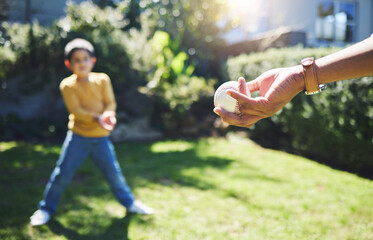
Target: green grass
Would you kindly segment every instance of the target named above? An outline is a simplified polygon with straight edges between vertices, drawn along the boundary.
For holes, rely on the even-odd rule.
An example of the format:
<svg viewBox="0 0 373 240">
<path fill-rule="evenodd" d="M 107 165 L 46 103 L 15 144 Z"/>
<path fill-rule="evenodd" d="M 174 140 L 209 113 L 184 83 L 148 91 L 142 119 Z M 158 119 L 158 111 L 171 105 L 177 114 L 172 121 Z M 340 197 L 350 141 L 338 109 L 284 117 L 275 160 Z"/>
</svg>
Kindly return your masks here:
<svg viewBox="0 0 373 240">
<path fill-rule="evenodd" d="M 93 240 L 97 239 L 166 240 L 223 239 L 278 240 L 333 240 L 354 239 L 358 240 L 373 239 L 373 182 L 346 172 L 335 170 L 307 159 L 278 151 L 264 149 L 250 141 L 232 137 L 228 139 L 216 139 L 210 138 L 193 141 L 163 141 L 148 143 L 126 143 L 116 144 L 117 155 L 125 175 L 137 198 L 154 208 L 156 212 L 154 216 L 126 215 L 126 211 L 114 198 L 98 170 L 90 161 L 86 161 L 76 174 L 71 184 L 64 193 L 55 216 L 46 226 L 35 228 L 29 226 L 29 216 L 34 212 L 50 174 L 59 155 L 60 146 L 48 146 L 11 142 L 0 142 L 0 239 L 70 239 Z"/>
</svg>

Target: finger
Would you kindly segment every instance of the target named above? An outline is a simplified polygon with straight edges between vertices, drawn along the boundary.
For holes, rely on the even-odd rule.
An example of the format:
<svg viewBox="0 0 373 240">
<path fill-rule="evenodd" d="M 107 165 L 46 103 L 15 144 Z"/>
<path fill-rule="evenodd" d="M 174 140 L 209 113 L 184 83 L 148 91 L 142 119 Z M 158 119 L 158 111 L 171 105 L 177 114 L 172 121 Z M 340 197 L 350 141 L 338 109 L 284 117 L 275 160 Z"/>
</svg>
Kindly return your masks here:
<svg viewBox="0 0 373 240">
<path fill-rule="evenodd" d="M 260 117 L 264 118 L 268 117 L 268 114 L 267 113 L 260 110 L 250 109 L 252 108 L 247 108 L 240 106 L 240 110 L 241 114 L 250 115 L 260 116 Z"/>
<path fill-rule="evenodd" d="M 100 117 L 99 122 L 100 126 L 106 130 L 111 131 L 114 129 L 114 124 L 110 124 L 105 121 L 105 119 L 101 118 Z"/>
<path fill-rule="evenodd" d="M 110 117 L 110 121 L 114 126 L 117 122 L 117 121 L 116 117 L 112 116 Z"/>
<path fill-rule="evenodd" d="M 229 90 L 226 91 L 227 94 L 232 97 L 238 101 L 240 105 L 257 110 L 261 109 L 262 107 L 262 101 L 263 97 L 251 98 L 246 95 L 243 94 L 234 90 L 229 89 Z"/>
<path fill-rule="evenodd" d="M 242 77 L 241 76 L 238 80 L 238 91 L 243 94 L 247 96 L 249 96 L 248 90 L 247 88 L 245 79 Z"/>
<path fill-rule="evenodd" d="M 227 90 L 227 94 L 234 98 L 239 102 L 240 106 L 240 111 L 245 114 L 253 115 L 257 115 L 263 117 L 268 117 L 267 109 L 268 104 L 268 100 L 264 97 L 262 97 L 250 98 L 236 91 L 232 90 Z"/>
<path fill-rule="evenodd" d="M 261 116 L 249 115 L 245 115 L 241 116 L 237 114 L 226 111 L 223 109 L 219 107 L 214 108 L 214 112 L 222 118 L 223 122 L 227 123 L 230 125 L 242 127 L 250 127 L 253 125 L 262 118 Z"/>
<path fill-rule="evenodd" d="M 110 124 L 103 124 L 102 126 L 105 130 L 112 131 L 114 129 L 114 125 Z"/>
<path fill-rule="evenodd" d="M 244 127 L 248 128 L 252 126 L 261 119 L 262 119 L 262 117 L 254 115 L 246 115 L 246 114 L 242 116 L 238 122 L 230 124 L 233 125 L 243 127 Z"/>
<path fill-rule="evenodd" d="M 258 121 L 263 118 L 258 116 L 250 115 L 244 115 L 238 118 L 222 118 L 224 122 L 230 125 L 235 126 L 248 128 L 252 126 Z"/>
<path fill-rule="evenodd" d="M 226 91 L 227 94 L 238 101 L 241 105 L 245 105 L 254 109 L 261 109 L 263 106 L 263 102 L 268 101 L 265 97 L 261 97 L 251 98 L 237 91 L 229 89 L 229 90 Z"/>
<path fill-rule="evenodd" d="M 112 131 L 114 128 L 114 126 L 108 126 L 104 127 L 105 130 Z"/>
<path fill-rule="evenodd" d="M 232 121 L 232 120 L 237 121 L 238 121 L 240 117 L 239 115 L 235 113 L 229 112 L 220 107 L 215 107 L 213 111 L 223 119 L 223 121 L 228 123 Z"/>
<path fill-rule="evenodd" d="M 214 107 L 214 113 L 216 113 L 219 117 L 226 116 L 229 112 L 224 110 L 224 109 L 220 107 L 216 107 L 215 109 Z"/>
</svg>

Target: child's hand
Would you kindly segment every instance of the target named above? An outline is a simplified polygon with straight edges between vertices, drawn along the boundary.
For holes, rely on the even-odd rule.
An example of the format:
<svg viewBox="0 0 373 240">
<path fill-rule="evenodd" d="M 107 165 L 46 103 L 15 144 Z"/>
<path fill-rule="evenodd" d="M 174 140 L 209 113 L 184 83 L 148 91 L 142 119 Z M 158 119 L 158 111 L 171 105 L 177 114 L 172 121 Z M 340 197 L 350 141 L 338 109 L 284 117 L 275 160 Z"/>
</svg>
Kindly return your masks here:
<svg viewBox="0 0 373 240">
<path fill-rule="evenodd" d="M 114 128 L 117 121 L 115 115 L 117 114 L 113 111 L 109 111 L 105 112 L 101 115 L 98 116 L 98 121 L 102 128 L 106 129 L 104 130 L 112 131 Z"/>
</svg>

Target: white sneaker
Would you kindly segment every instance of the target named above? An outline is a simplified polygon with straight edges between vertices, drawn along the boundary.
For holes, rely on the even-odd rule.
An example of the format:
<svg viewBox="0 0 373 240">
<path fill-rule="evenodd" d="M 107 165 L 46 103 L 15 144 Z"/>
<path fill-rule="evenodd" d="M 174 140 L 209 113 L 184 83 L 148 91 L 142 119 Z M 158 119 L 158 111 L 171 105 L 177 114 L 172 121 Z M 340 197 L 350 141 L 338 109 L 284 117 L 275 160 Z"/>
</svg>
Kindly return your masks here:
<svg viewBox="0 0 373 240">
<path fill-rule="evenodd" d="M 133 213 L 141 214 L 146 215 L 150 215 L 154 213 L 154 210 L 146 205 L 139 201 L 135 200 L 132 205 L 128 208 L 128 212 Z"/>
<path fill-rule="evenodd" d="M 50 215 L 47 211 L 39 209 L 40 210 L 35 211 L 35 212 L 30 218 L 31 221 L 30 222 L 32 226 L 38 226 L 46 224 L 50 219 Z"/>
</svg>

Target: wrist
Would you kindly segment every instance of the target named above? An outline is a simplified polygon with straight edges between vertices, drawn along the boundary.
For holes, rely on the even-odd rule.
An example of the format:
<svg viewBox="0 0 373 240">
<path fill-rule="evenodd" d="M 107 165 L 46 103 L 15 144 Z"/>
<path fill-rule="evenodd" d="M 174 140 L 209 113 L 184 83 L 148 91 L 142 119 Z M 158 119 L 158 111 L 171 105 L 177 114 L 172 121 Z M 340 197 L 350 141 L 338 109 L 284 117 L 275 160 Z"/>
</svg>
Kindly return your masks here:
<svg viewBox="0 0 373 240">
<path fill-rule="evenodd" d="M 298 93 L 304 91 L 306 89 L 305 80 L 303 72 L 303 68 L 302 65 L 298 65 L 293 67 L 292 66 L 293 74 L 294 84 Z"/>
<path fill-rule="evenodd" d="M 108 111 L 104 111 L 102 114 L 102 116 L 106 116 L 104 117 L 111 116 L 115 116 L 116 115 L 115 111 L 110 110 Z"/>
<path fill-rule="evenodd" d="M 325 86 L 323 84 L 319 84 L 318 76 L 317 71 L 317 67 L 315 61 L 313 57 L 308 57 L 301 60 L 301 65 L 303 69 L 303 76 L 305 84 L 305 90 L 306 88 L 305 94 L 307 95 L 311 95 L 319 93 L 323 90 L 324 90 Z"/>
</svg>

